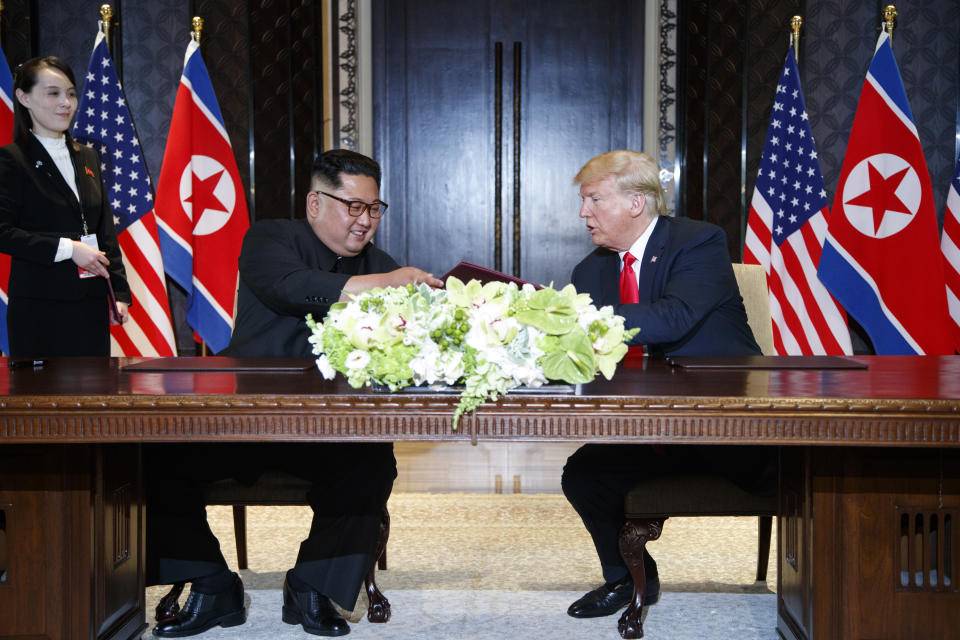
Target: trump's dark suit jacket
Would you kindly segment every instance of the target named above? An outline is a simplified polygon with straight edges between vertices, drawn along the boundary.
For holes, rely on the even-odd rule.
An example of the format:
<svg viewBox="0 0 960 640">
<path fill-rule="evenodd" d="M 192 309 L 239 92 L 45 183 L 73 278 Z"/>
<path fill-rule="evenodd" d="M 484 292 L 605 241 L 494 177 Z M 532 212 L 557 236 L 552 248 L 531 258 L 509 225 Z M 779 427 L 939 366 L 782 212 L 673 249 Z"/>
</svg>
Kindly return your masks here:
<svg viewBox="0 0 960 640">
<path fill-rule="evenodd" d="M 616 313 L 625 317 L 627 328 L 641 328 L 632 344 L 646 344 L 651 354 L 678 355 L 760 355 L 760 350 L 747 323 L 746 313 L 733 272 L 723 230 L 712 224 L 690 219 L 660 216 L 646 247 L 639 274 L 639 304 L 619 304 L 620 259 L 617 252 L 602 248 L 596 249 L 573 269 L 572 281 L 578 292 L 589 293 L 597 306 L 613 305 Z"/>
<path fill-rule="evenodd" d="M 312 353 L 305 317 L 309 312 L 319 323 L 333 304 L 339 300 L 343 287 L 352 275 L 389 272 L 400 266 L 385 252 L 369 244 L 357 256 L 338 259 L 337 255 L 322 243 L 306 220 L 264 220 L 256 223 L 245 235 L 239 261 L 239 285 L 237 317 L 230 345 L 218 355 L 238 357 L 310 357 Z"/>
</svg>

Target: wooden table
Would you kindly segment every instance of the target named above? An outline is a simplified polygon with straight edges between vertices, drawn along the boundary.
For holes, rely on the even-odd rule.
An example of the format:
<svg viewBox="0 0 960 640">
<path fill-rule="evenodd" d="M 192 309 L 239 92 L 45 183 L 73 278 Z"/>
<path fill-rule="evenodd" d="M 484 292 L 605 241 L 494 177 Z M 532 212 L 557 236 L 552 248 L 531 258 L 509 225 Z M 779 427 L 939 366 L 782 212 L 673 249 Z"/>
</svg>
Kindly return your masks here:
<svg viewBox="0 0 960 640">
<path fill-rule="evenodd" d="M 558 441 L 758 444 L 782 446 L 778 558 L 778 632 L 787 639 L 913 638 L 957 638 L 960 616 L 960 357 L 862 357 L 866 370 L 687 370 L 652 361 L 618 371 L 615 380 L 587 384 L 577 393 L 511 394 L 463 419 L 459 432 L 450 430 L 456 395 L 419 392 L 385 393 L 352 389 L 341 379 L 325 382 L 313 368 L 300 373 L 133 373 L 123 368 L 137 359 L 55 359 L 38 368 L 9 369 L 0 359 L 0 573 L 0 638 L 134 638 L 144 629 L 141 448 L 155 442 L 424 441 Z"/>
</svg>

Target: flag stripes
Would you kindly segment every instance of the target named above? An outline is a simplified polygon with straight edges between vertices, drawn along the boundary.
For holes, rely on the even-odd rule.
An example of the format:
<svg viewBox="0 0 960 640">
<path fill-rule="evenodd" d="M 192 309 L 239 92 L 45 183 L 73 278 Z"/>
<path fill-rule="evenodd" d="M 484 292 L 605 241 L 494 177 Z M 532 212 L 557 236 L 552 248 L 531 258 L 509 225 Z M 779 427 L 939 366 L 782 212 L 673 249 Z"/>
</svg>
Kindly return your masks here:
<svg viewBox="0 0 960 640">
<path fill-rule="evenodd" d="M 843 311 L 817 278 L 817 271 L 826 225 L 827 201 L 814 141 L 807 116 L 794 55 L 790 48 L 778 84 L 755 190 L 752 197 L 744 250 L 744 263 L 762 265 L 767 273 L 775 352 L 781 355 L 850 354 L 852 350 Z"/>
</svg>

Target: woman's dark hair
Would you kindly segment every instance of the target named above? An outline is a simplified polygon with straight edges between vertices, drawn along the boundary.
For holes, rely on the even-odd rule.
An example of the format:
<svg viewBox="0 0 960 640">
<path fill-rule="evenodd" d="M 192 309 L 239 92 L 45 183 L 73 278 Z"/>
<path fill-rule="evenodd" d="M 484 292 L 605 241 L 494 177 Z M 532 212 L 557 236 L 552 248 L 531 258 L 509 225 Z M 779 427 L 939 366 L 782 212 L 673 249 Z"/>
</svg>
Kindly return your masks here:
<svg viewBox="0 0 960 640">
<path fill-rule="evenodd" d="M 57 56 L 33 57 L 17 67 L 14 73 L 14 94 L 18 88 L 28 94 L 37 82 L 39 73 L 45 68 L 51 68 L 64 74 L 74 87 L 77 87 L 74 75 L 69 65 Z M 32 119 L 29 112 L 14 95 L 13 99 L 15 120 L 14 133 L 14 139 L 18 141 L 22 140 L 29 136 L 33 126 Z M 67 141 L 71 141 L 69 131 L 67 131 Z"/>
<path fill-rule="evenodd" d="M 315 159 L 312 174 L 312 180 L 321 180 L 334 188 L 338 188 L 342 186 L 341 174 L 354 175 L 363 175 L 373 178 L 379 189 L 381 181 L 381 171 L 378 163 L 365 155 L 352 151 L 343 149 L 334 149 L 322 153 Z"/>
</svg>

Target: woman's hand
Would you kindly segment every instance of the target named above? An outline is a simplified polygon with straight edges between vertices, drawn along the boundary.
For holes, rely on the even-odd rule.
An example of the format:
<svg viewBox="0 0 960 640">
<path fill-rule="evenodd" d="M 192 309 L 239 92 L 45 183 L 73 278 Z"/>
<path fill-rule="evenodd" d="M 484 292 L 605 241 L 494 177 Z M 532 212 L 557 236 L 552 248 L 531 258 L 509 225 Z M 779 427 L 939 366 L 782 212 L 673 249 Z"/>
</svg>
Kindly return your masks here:
<svg viewBox="0 0 960 640">
<path fill-rule="evenodd" d="M 79 267 L 97 276 L 108 278 L 109 274 L 106 268 L 110 262 L 106 257 L 104 252 L 93 248 L 77 240 L 72 240 L 72 254 L 71 259 Z"/>
<path fill-rule="evenodd" d="M 110 324 L 122 324 L 126 322 L 129 318 L 129 307 L 127 303 L 118 301 L 116 303 L 116 307 L 119 314 L 119 322 L 114 321 L 112 318 Z"/>
</svg>

